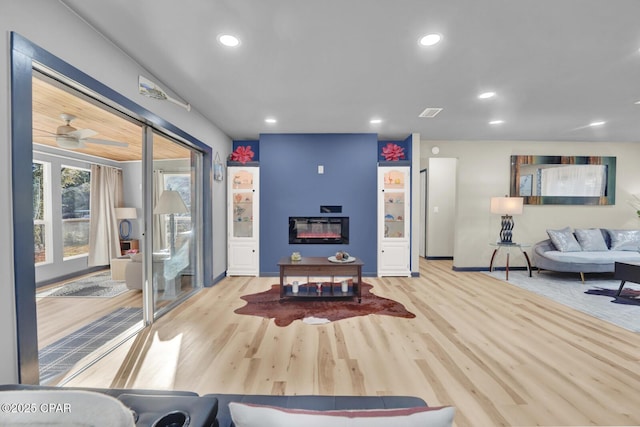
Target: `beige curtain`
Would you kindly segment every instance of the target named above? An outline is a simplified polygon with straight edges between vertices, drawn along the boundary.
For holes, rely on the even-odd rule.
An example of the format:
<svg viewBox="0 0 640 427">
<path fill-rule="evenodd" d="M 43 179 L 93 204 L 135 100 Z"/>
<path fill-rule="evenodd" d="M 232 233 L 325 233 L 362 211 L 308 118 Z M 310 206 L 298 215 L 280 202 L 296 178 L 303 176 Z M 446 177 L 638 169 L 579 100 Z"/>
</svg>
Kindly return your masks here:
<svg viewBox="0 0 640 427">
<path fill-rule="evenodd" d="M 153 236 L 153 253 L 167 248 L 166 225 L 166 215 L 155 215 L 154 213 L 152 222 L 153 226 L 152 234 Z M 153 171 L 153 207 L 155 207 L 164 189 L 164 171 L 159 169 Z"/>
<path fill-rule="evenodd" d="M 89 250 L 88 265 L 93 266 L 109 265 L 112 258 L 116 258 L 121 255 L 118 228 L 118 221 L 115 214 L 115 208 L 121 206 L 123 190 L 122 175 L 120 170 L 112 167 L 100 165 L 92 165 L 91 169 L 90 220 Z"/>
</svg>

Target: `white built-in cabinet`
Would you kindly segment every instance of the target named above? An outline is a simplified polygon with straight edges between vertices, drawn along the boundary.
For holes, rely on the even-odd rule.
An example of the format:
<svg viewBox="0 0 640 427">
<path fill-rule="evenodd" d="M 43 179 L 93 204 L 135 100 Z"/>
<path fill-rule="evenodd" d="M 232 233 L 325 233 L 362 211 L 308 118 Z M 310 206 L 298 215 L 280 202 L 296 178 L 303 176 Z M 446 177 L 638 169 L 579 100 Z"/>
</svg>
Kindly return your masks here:
<svg viewBox="0 0 640 427">
<path fill-rule="evenodd" d="M 228 178 L 227 205 L 228 209 L 227 268 L 227 275 L 238 275 L 259 276 L 259 166 L 228 166 Z"/>
<path fill-rule="evenodd" d="M 411 276 L 410 261 L 410 166 L 378 166 L 378 276 Z"/>
</svg>

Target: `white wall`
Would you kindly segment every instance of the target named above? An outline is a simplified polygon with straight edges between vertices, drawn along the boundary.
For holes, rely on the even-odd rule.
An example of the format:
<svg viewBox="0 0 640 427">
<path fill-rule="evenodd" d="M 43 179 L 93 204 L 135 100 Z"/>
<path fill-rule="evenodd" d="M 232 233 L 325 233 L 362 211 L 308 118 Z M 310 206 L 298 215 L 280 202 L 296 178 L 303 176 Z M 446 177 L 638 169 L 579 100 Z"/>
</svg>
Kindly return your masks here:
<svg viewBox="0 0 640 427">
<path fill-rule="evenodd" d="M 0 235 L 6 248 L 12 247 L 11 187 L 10 116 L 10 32 L 14 31 L 159 116 L 208 145 L 224 159 L 231 152 L 231 140 L 213 124 L 205 119 L 195 109 L 190 112 L 174 104 L 143 97 L 137 93 L 137 81 L 139 73 L 152 78 L 152 73 L 148 72 L 84 23 L 59 2 L 47 0 L 0 0 L 0 26 L 5 37 L 0 57 Z M 5 250 L 0 260 L 0 334 L 3 338 L 3 344 L 0 348 L 0 383 L 17 381 L 16 336 L 12 253 Z M 220 237 L 214 240 L 214 259 L 208 261 L 212 263 L 214 276 L 222 275 L 226 266 L 226 236 L 225 205 L 226 191 L 224 185 L 214 181 L 212 206 L 213 212 L 213 234 Z"/>
<path fill-rule="evenodd" d="M 515 216 L 514 241 L 531 244 L 547 238 L 546 229 L 570 226 L 574 228 L 602 227 L 619 228 L 640 228 L 640 220 L 628 202 L 632 194 L 640 193 L 640 169 L 637 165 L 640 158 L 640 143 L 545 142 L 501 141 L 422 141 L 422 152 L 426 156 L 421 159 L 421 167 L 427 167 L 432 146 L 440 146 L 438 157 L 458 158 L 454 251 L 454 268 L 487 268 L 493 248 L 489 244 L 496 241 L 500 228 L 500 217 L 489 212 L 490 197 L 509 194 L 510 178 L 510 155 L 612 156 L 617 157 L 616 194 L 616 204 L 611 206 L 533 205 L 525 205 L 523 215 Z M 524 259 L 516 254 L 510 263 L 515 266 L 525 266 Z M 496 260 L 496 265 L 500 265 L 501 260 Z"/>
</svg>

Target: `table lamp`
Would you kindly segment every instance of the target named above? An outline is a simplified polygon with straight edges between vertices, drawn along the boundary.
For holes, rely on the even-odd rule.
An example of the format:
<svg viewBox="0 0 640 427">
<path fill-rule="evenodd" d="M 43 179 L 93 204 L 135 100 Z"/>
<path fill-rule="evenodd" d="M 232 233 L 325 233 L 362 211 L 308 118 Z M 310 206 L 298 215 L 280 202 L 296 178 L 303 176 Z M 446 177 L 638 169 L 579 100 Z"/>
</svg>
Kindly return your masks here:
<svg viewBox="0 0 640 427">
<path fill-rule="evenodd" d="M 512 244 L 512 231 L 514 227 L 514 221 L 512 215 L 518 215 L 523 213 L 523 197 L 510 197 L 506 196 L 504 197 L 492 197 L 490 211 L 494 214 L 498 214 L 502 215 L 500 237 L 500 243 L 508 244 Z"/>
<path fill-rule="evenodd" d="M 157 204 L 153 212 L 155 214 L 169 214 L 170 216 L 169 230 L 170 234 L 170 252 L 173 256 L 175 252 L 175 214 L 182 213 L 188 213 L 189 211 L 182 198 L 178 192 L 173 190 L 164 190 L 161 194 Z"/>
<path fill-rule="evenodd" d="M 125 241 L 130 239 L 130 235 L 132 228 L 131 221 L 130 223 L 129 219 L 137 219 L 137 213 L 136 208 L 125 207 L 115 208 L 116 218 L 120 220 L 119 229 L 120 239 Z"/>
</svg>

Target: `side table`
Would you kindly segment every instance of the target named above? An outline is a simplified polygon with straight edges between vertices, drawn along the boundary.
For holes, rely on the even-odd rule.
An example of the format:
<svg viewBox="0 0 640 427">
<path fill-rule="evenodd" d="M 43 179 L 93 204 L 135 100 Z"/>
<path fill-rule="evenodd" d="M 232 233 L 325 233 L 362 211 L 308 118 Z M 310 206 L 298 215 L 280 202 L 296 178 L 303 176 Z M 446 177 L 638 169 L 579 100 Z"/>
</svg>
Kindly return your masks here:
<svg viewBox="0 0 640 427">
<path fill-rule="evenodd" d="M 122 257 L 114 258 L 110 260 L 110 264 L 111 276 L 112 280 L 125 280 L 125 272 L 126 266 L 131 260 L 129 256 L 124 256 Z"/>
<path fill-rule="evenodd" d="M 120 243 L 121 252 L 124 253 L 127 251 L 132 250 L 139 250 L 139 240 L 137 239 L 132 239 L 128 240 L 121 240 Z"/>
<path fill-rule="evenodd" d="M 524 255 L 526 262 L 528 272 L 530 277 L 532 277 L 532 269 L 531 265 L 530 260 L 527 253 L 523 248 L 531 246 L 527 244 L 511 243 L 495 242 L 497 243 L 491 243 L 490 245 L 495 247 L 491 259 L 489 269 L 491 273 L 493 270 L 493 264 L 496 256 L 499 251 L 503 248 L 507 250 L 506 259 L 506 281 L 509 277 L 509 260 L 510 252 L 512 248 L 518 248 L 520 252 Z"/>
</svg>

